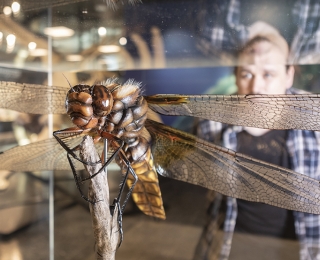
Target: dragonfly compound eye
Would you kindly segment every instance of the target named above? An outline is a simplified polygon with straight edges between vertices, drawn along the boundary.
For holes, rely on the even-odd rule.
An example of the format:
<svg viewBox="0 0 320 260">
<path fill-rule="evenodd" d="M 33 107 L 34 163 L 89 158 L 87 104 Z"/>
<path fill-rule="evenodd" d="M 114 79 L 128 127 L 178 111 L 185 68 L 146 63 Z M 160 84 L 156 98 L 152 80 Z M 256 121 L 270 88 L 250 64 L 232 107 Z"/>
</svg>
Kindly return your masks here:
<svg viewBox="0 0 320 260">
<path fill-rule="evenodd" d="M 113 97 L 110 91 L 106 86 L 102 85 L 93 85 L 92 88 L 91 93 L 93 102 L 92 105 L 94 110 L 94 114 L 97 116 L 104 116 L 108 115 L 111 111 L 113 106 Z"/>
</svg>

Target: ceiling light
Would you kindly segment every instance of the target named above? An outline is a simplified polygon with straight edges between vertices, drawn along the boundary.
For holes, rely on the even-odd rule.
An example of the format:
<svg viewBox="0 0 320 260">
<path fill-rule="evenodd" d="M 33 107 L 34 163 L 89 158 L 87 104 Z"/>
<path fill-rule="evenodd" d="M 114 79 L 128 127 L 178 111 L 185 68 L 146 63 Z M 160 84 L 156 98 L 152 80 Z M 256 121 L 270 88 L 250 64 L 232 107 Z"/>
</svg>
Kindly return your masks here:
<svg viewBox="0 0 320 260">
<path fill-rule="evenodd" d="M 74 55 L 68 55 L 66 56 L 66 60 L 72 62 L 82 61 L 83 57 L 80 55 L 72 54 Z"/>
<path fill-rule="evenodd" d="M 46 56 L 48 53 L 49 52 L 45 49 L 40 49 L 40 48 L 38 49 L 30 50 L 29 52 L 30 56 L 38 57 L 42 56 Z"/>
<path fill-rule="evenodd" d="M 20 4 L 17 2 L 13 2 L 11 6 L 13 13 L 19 13 L 20 9 Z"/>
<path fill-rule="evenodd" d="M 33 50 L 36 49 L 37 45 L 35 42 L 30 42 L 28 45 L 29 50 Z"/>
<path fill-rule="evenodd" d="M 24 49 L 20 49 L 18 52 L 18 56 L 21 58 L 25 59 L 29 56 L 29 52 L 28 51 Z"/>
<path fill-rule="evenodd" d="M 99 36 L 105 36 L 107 32 L 107 31 L 105 27 L 99 27 L 98 32 Z"/>
<path fill-rule="evenodd" d="M 3 13 L 8 16 L 12 13 L 11 7 L 9 6 L 5 6 L 3 9 Z"/>
<path fill-rule="evenodd" d="M 11 53 L 14 49 L 15 48 L 16 36 L 12 34 L 10 34 L 6 37 L 7 47 L 6 52 L 9 53 Z"/>
<path fill-rule="evenodd" d="M 119 40 L 120 45 L 126 45 L 127 43 L 127 39 L 125 37 L 121 37 Z"/>
<path fill-rule="evenodd" d="M 44 29 L 44 33 L 49 36 L 51 36 L 57 38 L 69 37 L 75 34 L 74 30 L 71 29 L 63 26 L 58 26 L 56 27 L 48 27 Z"/>
<path fill-rule="evenodd" d="M 102 45 L 98 47 L 98 51 L 104 53 L 111 53 L 118 52 L 120 51 L 120 47 L 116 45 Z"/>
<path fill-rule="evenodd" d="M 11 34 L 10 34 L 6 37 L 7 45 L 12 46 L 14 46 L 15 45 L 16 37 L 15 35 Z"/>
</svg>

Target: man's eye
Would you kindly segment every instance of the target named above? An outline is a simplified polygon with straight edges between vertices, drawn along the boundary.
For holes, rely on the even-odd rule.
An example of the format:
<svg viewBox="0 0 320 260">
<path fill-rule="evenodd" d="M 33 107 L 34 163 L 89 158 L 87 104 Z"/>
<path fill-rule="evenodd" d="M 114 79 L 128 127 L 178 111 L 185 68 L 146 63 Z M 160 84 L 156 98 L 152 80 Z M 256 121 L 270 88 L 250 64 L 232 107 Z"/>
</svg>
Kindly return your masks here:
<svg viewBox="0 0 320 260">
<path fill-rule="evenodd" d="M 266 78 L 271 78 L 273 75 L 270 73 L 265 73 L 264 76 Z"/>
<path fill-rule="evenodd" d="M 252 78 L 252 74 L 250 73 L 242 73 L 241 76 L 241 78 L 246 79 L 251 79 Z"/>
</svg>

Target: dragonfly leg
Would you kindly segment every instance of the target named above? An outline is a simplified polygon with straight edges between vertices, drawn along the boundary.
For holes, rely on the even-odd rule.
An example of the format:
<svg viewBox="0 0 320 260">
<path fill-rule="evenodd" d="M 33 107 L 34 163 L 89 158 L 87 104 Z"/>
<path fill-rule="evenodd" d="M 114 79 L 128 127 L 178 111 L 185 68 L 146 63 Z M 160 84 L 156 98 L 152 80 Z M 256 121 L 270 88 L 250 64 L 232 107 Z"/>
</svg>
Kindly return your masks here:
<svg viewBox="0 0 320 260">
<path fill-rule="evenodd" d="M 123 161 L 127 167 L 127 169 L 122 182 L 121 183 L 119 192 L 117 197 L 116 200 L 120 202 L 129 174 L 131 174 L 134 179 L 134 181 L 129 190 L 124 200 L 123 204 L 121 208 L 122 212 L 123 212 L 129 199 L 138 180 L 138 178 L 129 161 L 122 150 L 121 149 L 120 156 L 120 157 Z"/>
<path fill-rule="evenodd" d="M 74 178 L 76 185 L 76 186 L 79 191 L 82 198 L 88 202 L 95 205 L 96 201 L 93 201 L 89 199 L 89 198 L 85 196 L 80 186 L 81 182 L 81 180 L 77 174 L 76 171 L 75 167 L 72 161 L 69 153 L 68 152 L 67 156 L 70 166 L 71 167 Z"/>
<path fill-rule="evenodd" d="M 137 182 L 138 178 L 124 152 L 122 149 L 124 144 L 124 141 L 114 136 L 108 134 L 108 136 L 105 135 L 103 138 L 106 138 L 113 141 L 119 141 L 120 145 L 118 143 L 118 146 L 116 150 L 113 154 L 108 160 L 103 167 L 108 164 L 109 161 L 113 160 L 116 155 L 118 154 L 120 158 L 124 163 L 127 167 L 126 173 L 120 185 L 120 189 L 118 195 L 114 200 L 112 205 L 110 207 L 110 212 L 113 217 L 113 215 L 116 207 L 118 209 L 118 213 L 117 220 L 119 228 L 120 236 L 120 241 L 118 246 L 119 248 L 123 240 L 122 218 L 123 213 L 127 203 Z M 131 187 L 130 187 L 122 206 L 121 208 L 120 202 L 121 204 L 121 199 L 129 174 L 133 175 L 134 181 Z M 113 146 L 115 146 L 115 143 L 113 143 Z M 99 173 L 99 172 L 95 174 L 95 175 Z"/>
<path fill-rule="evenodd" d="M 138 180 L 138 178 L 136 174 L 132 168 L 130 164 L 129 165 L 126 174 L 125 178 L 124 179 L 122 184 L 121 185 L 120 192 L 122 193 L 127 179 L 130 172 L 134 179 L 134 181 L 129 190 L 123 203 L 122 208 L 122 210 L 123 212 L 129 199 Z"/>
<path fill-rule="evenodd" d="M 127 170 L 123 180 L 121 184 L 119 193 L 117 198 L 114 199 L 113 203 L 110 207 L 110 211 L 112 216 L 114 213 L 115 207 L 119 208 L 118 209 L 118 214 L 117 218 L 119 228 L 120 236 L 120 241 L 118 246 L 119 248 L 123 240 L 122 218 L 122 216 L 128 200 L 131 195 L 136 183 L 138 179 L 137 175 L 136 174 L 132 168 L 129 162 L 125 156 L 121 152 L 122 156 L 120 157 L 125 157 L 124 161 L 126 162 L 127 166 Z M 134 182 L 130 188 L 124 201 L 122 207 L 120 205 L 121 198 L 129 173 L 131 173 L 134 179 Z"/>
<path fill-rule="evenodd" d="M 119 152 L 122 148 L 124 144 L 124 143 L 121 139 L 120 142 L 121 140 L 120 144 L 121 143 L 117 148 L 115 151 L 108 159 L 101 168 L 100 170 L 92 175 L 81 180 L 81 182 L 84 182 L 85 181 L 93 178 L 100 173 L 113 161 L 115 157 Z"/>
<path fill-rule="evenodd" d="M 122 219 L 122 214 L 121 207 L 119 201 L 116 200 L 118 199 L 114 199 L 113 203 L 110 207 L 110 212 L 113 217 L 115 209 L 117 206 L 118 212 L 117 220 L 119 228 L 118 232 L 120 233 L 120 239 L 118 247 L 118 249 L 121 245 L 123 240 L 124 234 L 123 236 Z"/>
<path fill-rule="evenodd" d="M 94 162 L 87 162 L 79 158 L 75 152 L 76 150 L 77 152 L 80 148 L 80 144 L 72 148 L 69 147 L 63 139 L 64 136 L 70 137 L 79 135 L 83 134 L 83 130 L 79 128 L 75 127 L 71 127 L 73 128 L 69 128 L 62 130 L 55 131 L 54 130 L 53 135 L 57 141 L 66 151 L 69 154 L 75 159 L 82 163 L 86 165 L 93 166 L 97 165 L 96 164 L 101 162 L 102 161 Z"/>
<path fill-rule="evenodd" d="M 71 148 L 64 142 L 60 136 L 60 135 L 64 136 L 65 135 L 71 136 L 74 135 L 78 135 L 82 134 L 83 130 L 76 128 L 67 128 L 67 129 L 55 131 L 54 130 L 53 135 L 60 145 L 66 150 L 68 154 L 73 155 L 71 156 L 75 158 L 78 156 L 73 152 L 79 148 L 79 145 L 73 148 Z"/>
<path fill-rule="evenodd" d="M 122 206 L 122 212 L 123 212 L 128 201 L 137 182 L 138 178 L 135 172 L 131 166 L 131 164 L 122 148 L 124 144 L 124 141 L 117 137 L 107 132 L 102 131 L 104 132 L 101 132 L 101 137 L 110 140 L 116 141 L 113 145 L 118 142 L 121 144 L 119 146 L 116 151 L 111 158 L 114 158 L 116 154 L 117 153 L 119 157 L 127 168 L 126 173 L 122 182 L 120 185 L 120 188 L 119 193 L 116 199 L 114 200 L 120 203 L 124 188 L 130 172 L 134 179 L 134 181 L 131 187 L 130 187 Z"/>
<path fill-rule="evenodd" d="M 88 199 L 83 193 L 81 189 L 80 184 L 87 180 L 94 178 L 94 177 L 100 173 L 111 163 L 114 158 L 121 150 L 124 144 L 125 143 L 121 140 L 119 141 L 121 141 L 114 153 L 108 159 L 100 169 L 95 173 L 88 177 L 81 179 L 77 174 L 75 168 L 73 164 L 69 153 L 67 153 L 68 159 L 71 166 L 74 177 L 76 184 L 77 187 L 80 192 L 82 198 L 91 203 L 94 204 L 95 202 Z M 111 140 L 116 142 L 118 140 Z M 114 146 L 115 146 L 114 142 L 113 145 Z"/>
</svg>

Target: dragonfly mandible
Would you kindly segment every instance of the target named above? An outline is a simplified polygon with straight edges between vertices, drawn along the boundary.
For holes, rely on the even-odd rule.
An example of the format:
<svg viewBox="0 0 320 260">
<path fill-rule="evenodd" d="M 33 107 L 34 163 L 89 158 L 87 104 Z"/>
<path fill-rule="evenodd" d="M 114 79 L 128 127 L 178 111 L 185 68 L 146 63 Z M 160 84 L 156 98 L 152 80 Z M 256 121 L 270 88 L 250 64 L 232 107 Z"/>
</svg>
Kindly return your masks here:
<svg viewBox="0 0 320 260">
<path fill-rule="evenodd" d="M 187 133 L 147 119 L 141 132 L 146 140 L 146 146 L 150 148 L 150 162 L 147 166 L 154 171 L 151 178 L 154 182 L 144 178 L 139 178 L 138 183 L 144 187 L 150 186 L 153 190 L 149 192 L 149 187 L 144 190 L 137 189 L 133 191 L 133 197 L 140 208 L 149 215 L 164 218 L 164 215 L 157 214 L 163 209 L 159 206 L 160 192 L 157 196 L 156 203 L 152 204 L 154 193 L 158 188 L 158 183 L 154 179 L 157 173 L 164 176 L 187 182 L 220 192 L 225 195 L 246 200 L 260 202 L 292 210 L 320 214 L 320 196 L 319 181 L 287 169 L 269 164 L 205 141 Z M 139 92 L 134 99 L 133 105 L 124 106 L 122 112 L 129 108 L 135 108 L 138 102 L 145 100 L 150 108 L 159 113 L 170 115 L 184 115 L 198 117 L 230 124 L 276 129 L 289 129 L 293 128 L 315 130 L 320 129 L 319 112 L 320 95 L 314 94 L 292 95 L 233 95 L 229 96 L 217 95 L 169 95 L 141 96 Z M 66 113 L 65 102 L 69 89 L 62 87 L 49 87 L 41 85 L 22 84 L 10 82 L 0 82 L 1 107 L 29 113 L 45 114 L 52 113 Z M 27 145 L 16 147 L 2 153 L 0 159 L 2 169 L 17 171 L 56 170 L 69 168 L 66 158 L 67 153 L 54 138 Z M 75 147 L 86 133 L 82 132 L 63 137 L 70 147 Z M 112 81 L 105 85 L 112 89 L 115 84 L 125 90 L 131 86 L 139 90 L 139 84 L 130 81 L 121 85 Z M 126 93 L 122 95 L 121 100 L 131 100 Z M 123 151 L 130 157 L 127 144 Z M 129 159 L 136 171 L 134 159 Z M 78 161 L 77 169 L 84 167 Z M 146 199 L 140 204 L 141 195 Z M 110 118 L 115 115 L 115 111 L 110 113 Z M 121 126 L 114 134 L 122 131 Z M 154 211 L 143 210 L 153 208 Z"/>
</svg>

